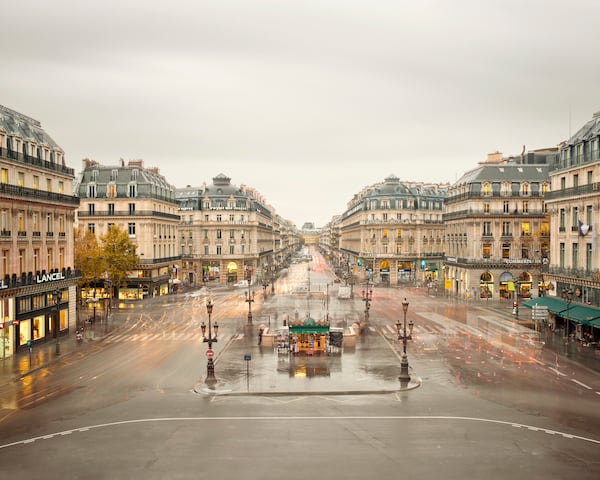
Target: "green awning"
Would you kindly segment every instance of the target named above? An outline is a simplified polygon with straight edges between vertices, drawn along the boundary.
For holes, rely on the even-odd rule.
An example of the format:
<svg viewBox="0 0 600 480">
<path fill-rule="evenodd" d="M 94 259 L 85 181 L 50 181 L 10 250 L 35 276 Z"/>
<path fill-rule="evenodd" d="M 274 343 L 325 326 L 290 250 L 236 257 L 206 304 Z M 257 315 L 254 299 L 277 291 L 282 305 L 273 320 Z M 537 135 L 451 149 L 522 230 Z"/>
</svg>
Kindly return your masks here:
<svg viewBox="0 0 600 480">
<path fill-rule="evenodd" d="M 570 320 L 587 325 L 588 325 L 594 320 L 600 318 L 600 310 L 578 305 L 574 306 L 571 304 L 570 308 L 566 309 L 561 312 L 561 316 Z"/>
<path fill-rule="evenodd" d="M 289 326 L 289 334 L 325 334 L 329 332 L 329 326 L 325 326 L 303 325 L 297 326 Z"/>
<path fill-rule="evenodd" d="M 540 297 L 538 298 L 530 299 L 523 302 L 520 304 L 528 308 L 533 308 L 534 305 L 544 306 L 548 307 L 548 311 L 554 314 L 558 314 L 567 308 L 566 303 L 559 299 L 552 297 Z"/>
<path fill-rule="evenodd" d="M 585 325 L 591 325 L 600 329 L 600 310 L 578 304 L 571 303 L 569 307 L 563 300 L 551 297 L 540 297 L 522 302 L 522 305 L 528 308 L 533 308 L 534 305 L 544 306 L 548 307 L 548 311 L 551 313 Z"/>
</svg>

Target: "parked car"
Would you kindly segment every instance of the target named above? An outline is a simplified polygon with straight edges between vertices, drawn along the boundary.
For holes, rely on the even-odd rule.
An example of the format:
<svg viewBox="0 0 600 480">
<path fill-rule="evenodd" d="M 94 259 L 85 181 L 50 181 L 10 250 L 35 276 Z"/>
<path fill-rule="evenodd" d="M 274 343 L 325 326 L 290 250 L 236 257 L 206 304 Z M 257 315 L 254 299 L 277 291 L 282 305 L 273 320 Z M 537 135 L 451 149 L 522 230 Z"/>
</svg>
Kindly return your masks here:
<svg viewBox="0 0 600 480">
<path fill-rule="evenodd" d="M 241 288 L 246 287 L 246 289 L 249 285 L 249 284 L 248 280 L 242 280 L 238 282 L 234 284 L 233 283 L 233 287 L 237 287 Z"/>
</svg>

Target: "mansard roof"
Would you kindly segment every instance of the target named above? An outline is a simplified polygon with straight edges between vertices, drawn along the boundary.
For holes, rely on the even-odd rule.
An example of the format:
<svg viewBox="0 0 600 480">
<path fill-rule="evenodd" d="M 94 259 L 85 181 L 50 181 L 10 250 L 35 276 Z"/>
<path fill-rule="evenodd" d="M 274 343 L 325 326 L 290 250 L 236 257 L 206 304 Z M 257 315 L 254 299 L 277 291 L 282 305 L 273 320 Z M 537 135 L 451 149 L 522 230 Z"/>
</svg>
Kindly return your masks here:
<svg viewBox="0 0 600 480">
<path fill-rule="evenodd" d="M 535 165 L 515 163 L 511 164 L 506 163 L 496 164 L 483 164 L 476 168 L 465 173 L 453 186 L 457 186 L 474 183 L 493 182 L 541 182 L 549 180 L 549 166 L 544 164 L 539 164 Z"/>
<path fill-rule="evenodd" d="M 580 143 L 600 136 L 600 111 L 593 114 L 593 118 L 590 120 L 573 135 L 569 139 L 566 143 L 568 145 L 576 145 Z"/>
<path fill-rule="evenodd" d="M 4 106 L 0 105 L 0 129 L 8 134 L 20 137 L 24 140 L 33 141 L 41 145 L 48 145 L 54 148 L 62 150 L 59 146 L 48 134 L 42 127 L 39 121 L 8 108 Z"/>
</svg>

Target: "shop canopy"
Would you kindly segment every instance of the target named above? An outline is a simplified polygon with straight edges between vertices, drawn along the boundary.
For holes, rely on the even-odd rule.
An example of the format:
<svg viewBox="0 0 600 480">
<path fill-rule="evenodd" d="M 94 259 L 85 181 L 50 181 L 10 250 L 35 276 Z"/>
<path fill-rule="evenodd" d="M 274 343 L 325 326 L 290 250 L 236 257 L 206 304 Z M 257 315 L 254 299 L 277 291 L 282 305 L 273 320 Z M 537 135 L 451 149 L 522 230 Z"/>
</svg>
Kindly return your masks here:
<svg viewBox="0 0 600 480">
<path fill-rule="evenodd" d="M 585 325 L 590 325 L 600 329 L 600 310 L 593 308 L 577 304 L 578 305 L 568 304 L 562 300 L 550 297 L 541 297 L 522 302 L 522 305 L 532 309 L 535 305 L 548 307 L 548 311 L 551 313 Z"/>
<path fill-rule="evenodd" d="M 308 316 L 304 321 L 292 322 L 289 325 L 289 334 L 325 334 L 329 332 L 330 325 L 326 322 L 319 322 L 314 319 Z"/>
<path fill-rule="evenodd" d="M 534 305 L 544 306 L 548 307 L 548 312 L 555 314 L 560 314 L 564 309 L 565 311 L 567 307 L 565 302 L 559 299 L 551 297 L 541 297 L 537 298 L 526 300 L 521 303 L 524 306 L 528 308 L 533 308 Z"/>
</svg>

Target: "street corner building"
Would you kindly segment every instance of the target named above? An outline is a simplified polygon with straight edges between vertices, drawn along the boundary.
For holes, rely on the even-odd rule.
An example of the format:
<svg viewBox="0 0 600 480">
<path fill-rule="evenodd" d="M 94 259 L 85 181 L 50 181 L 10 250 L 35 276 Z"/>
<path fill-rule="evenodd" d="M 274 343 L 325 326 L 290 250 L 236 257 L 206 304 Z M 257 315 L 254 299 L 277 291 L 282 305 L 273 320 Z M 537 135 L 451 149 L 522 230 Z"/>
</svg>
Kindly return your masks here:
<svg viewBox="0 0 600 480">
<path fill-rule="evenodd" d="M 2 358 L 8 357 L 37 343 L 55 341 L 58 354 L 60 350 L 60 337 L 68 334 L 76 320 L 76 284 L 79 276 L 73 267 L 74 251 L 73 227 L 75 213 L 80 201 L 73 194 L 74 170 L 66 166 L 64 150 L 46 133 L 39 121 L 0 105 L 0 247 L 1 251 L 0 278 L 0 337 L 2 341 Z"/>
</svg>

